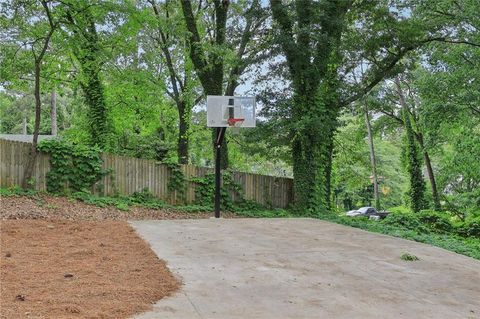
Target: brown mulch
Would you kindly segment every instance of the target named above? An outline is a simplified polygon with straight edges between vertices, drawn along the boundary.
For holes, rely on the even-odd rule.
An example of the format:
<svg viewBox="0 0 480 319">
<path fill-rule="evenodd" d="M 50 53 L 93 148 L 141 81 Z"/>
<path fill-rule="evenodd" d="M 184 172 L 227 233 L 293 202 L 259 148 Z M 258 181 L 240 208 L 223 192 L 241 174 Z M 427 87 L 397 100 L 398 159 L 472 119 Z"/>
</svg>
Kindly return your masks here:
<svg viewBox="0 0 480 319">
<path fill-rule="evenodd" d="M 176 219 L 209 218 L 213 216 L 213 212 L 182 212 L 171 209 L 152 209 L 134 206 L 127 211 L 120 210 L 114 207 L 107 207 L 103 208 L 87 204 L 74 199 L 70 199 L 66 197 L 54 196 L 43 194 L 39 194 L 34 196 L 0 196 L 0 219 L 47 219 L 90 220 L 131 220 L 154 219 Z M 234 213 L 222 213 L 222 217 L 227 218 L 235 217 Z"/>
<path fill-rule="evenodd" d="M 0 318 L 128 318 L 135 314 L 149 310 L 152 304 L 177 290 L 180 284 L 169 271 L 164 262 L 160 260 L 144 241 L 137 236 L 125 220 L 211 218 L 212 212 L 189 213 L 166 209 L 151 209 L 140 207 L 131 207 L 126 211 L 111 207 L 102 208 L 64 197 L 39 194 L 33 196 L 0 196 Z M 230 212 L 223 217 L 235 217 Z"/>
<path fill-rule="evenodd" d="M 80 220 L 74 221 L 57 219 L 53 220 L 14 220 L 0 219 L 0 318 L 128 318 L 134 314 L 148 310 L 154 302 L 171 294 L 179 288 L 180 283 L 169 271 L 164 262 L 158 258 L 145 242 L 136 235 L 134 231 L 126 222 L 109 220 L 100 222 Z M 27 212 L 31 210 L 35 217 L 44 216 L 45 208 L 40 209 L 33 203 L 10 198 L 1 198 L 0 204 L 3 216 L 10 209 Z M 72 204 L 70 208 L 65 207 L 58 212 L 58 216 L 64 216 L 66 211 L 76 211 L 68 216 L 77 216 L 83 212 L 76 212 L 78 206 Z M 92 217 L 97 210 L 82 211 Z M 102 209 L 97 217 L 102 218 L 107 216 Z"/>
<path fill-rule="evenodd" d="M 163 261 L 159 259 L 144 241 L 137 236 L 125 220 L 211 218 L 213 212 L 182 212 L 172 209 L 151 209 L 134 206 L 125 211 L 112 207 L 102 208 L 64 197 L 38 194 L 34 196 L 0 196 L 0 318 L 127 318 L 134 314 L 148 310 L 153 303 L 177 290 L 180 284 L 171 274 Z M 236 217 L 231 213 L 224 213 L 223 218 Z"/>
</svg>

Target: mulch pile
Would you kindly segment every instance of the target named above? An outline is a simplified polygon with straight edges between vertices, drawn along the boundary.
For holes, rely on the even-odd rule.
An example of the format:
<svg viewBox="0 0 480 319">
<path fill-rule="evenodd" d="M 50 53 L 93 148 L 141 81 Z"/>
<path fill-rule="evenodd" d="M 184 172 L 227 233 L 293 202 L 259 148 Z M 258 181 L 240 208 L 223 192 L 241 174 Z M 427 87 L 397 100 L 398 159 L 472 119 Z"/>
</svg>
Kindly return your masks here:
<svg viewBox="0 0 480 319">
<path fill-rule="evenodd" d="M 164 262 L 160 260 L 144 241 L 137 236 L 132 228 L 125 221 L 105 221 L 101 222 L 57 220 L 0 220 L 0 227 L 0 282 L 0 318 L 128 318 L 134 314 L 148 310 L 154 302 L 171 294 L 179 288 L 180 283 L 169 271 Z"/>
<path fill-rule="evenodd" d="M 126 212 L 113 207 L 101 208 L 63 197 L 50 196 L 42 194 L 30 197 L 22 196 L 0 197 L 0 318 L 129 318 L 133 315 L 149 310 L 155 302 L 179 289 L 180 283 L 169 271 L 164 261 L 160 260 L 145 242 L 138 236 L 125 220 L 208 218 L 212 216 L 212 212 L 190 213 L 164 209 L 150 209 L 139 207 L 132 207 Z M 235 217 L 231 214 L 224 214 L 225 217 Z"/>
</svg>

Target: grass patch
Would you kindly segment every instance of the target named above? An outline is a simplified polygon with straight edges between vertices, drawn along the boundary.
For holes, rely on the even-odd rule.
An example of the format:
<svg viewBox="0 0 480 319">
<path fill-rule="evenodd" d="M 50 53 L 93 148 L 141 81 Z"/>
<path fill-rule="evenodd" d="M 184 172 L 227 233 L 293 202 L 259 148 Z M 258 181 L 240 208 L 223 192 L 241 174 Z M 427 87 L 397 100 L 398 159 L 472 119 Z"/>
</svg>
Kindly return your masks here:
<svg viewBox="0 0 480 319">
<path fill-rule="evenodd" d="M 400 258 L 405 261 L 417 261 L 420 259 L 416 256 L 408 253 L 403 253 L 405 254 L 402 254 Z"/>
<path fill-rule="evenodd" d="M 0 188 L 0 196 L 8 197 L 15 196 L 33 196 L 38 195 L 38 191 L 30 189 L 22 189 L 21 187 L 17 186 L 12 186 L 14 187 L 4 188 Z"/>
</svg>

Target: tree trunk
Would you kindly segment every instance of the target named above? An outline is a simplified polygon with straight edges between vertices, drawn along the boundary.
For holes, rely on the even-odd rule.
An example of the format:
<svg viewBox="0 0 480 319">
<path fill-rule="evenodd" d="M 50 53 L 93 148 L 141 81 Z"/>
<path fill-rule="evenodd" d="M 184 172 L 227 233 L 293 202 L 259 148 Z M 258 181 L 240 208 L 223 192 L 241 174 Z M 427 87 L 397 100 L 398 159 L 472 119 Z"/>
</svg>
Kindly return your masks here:
<svg viewBox="0 0 480 319">
<path fill-rule="evenodd" d="M 180 164 L 188 164 L 189 158 L 189 137 L 188 132 L 191 118 L 190 113 L 187 109 L 184 102 L 182 102 L 178 105 L 179 119 L 179 131 L 177 148 L 178 162 Z"/>
<path fill-rule="evenodd" d="M 302 131 L 301 135 L 295 139 L 292 146 L 293 156 L 294 189 L 295 197 L 295 205 L 297 210 L 302 213 L 308 212 L 308 214 L 313 215 L 328 213 L 331 207 L 330 198 L 330 181 L 333 144 L 333 135 L 319 135 L 315 136 L 315 132 Z"/>
<path fill-rule="evenodd" d="M 189 32 L 189 44 L 190 48 L 189 53 L 191 60 L 204 90 L 204 95 L 222 95 L 222 90 L 224 74 L 224 56 L 218 53 L 221 51 L 214 50 L 207 56 L 203 48 L 202 39 L 198 30 L 196 18 L 192 6 L 192 2 L 188 0 L 181 0 L 182 10 L 186 25 Z M 221 46 L 225 45 L 226 39 L 226 23 L 230 1 L 214 1 L 215 12 L 215 45 Z M 222 169 L 228 168 L 228 150 L 225 138 L 221 146 L 221 152 L 220 165 Z M 214 146 L 217 133 L 215 127 L 212 131 L 212 149 L 215 157 L 216 151 Z"/>
<path fill-rule="evenodd" d="M 407 168 L 410 179 L 410 185 L 409 194 L 411 201 L 411 208 L 413 212 L 417 212 L 424 208 L 424 200 L 425 184 L 421 169 L 421 161 L 418 155 L 418 149 L 413 129 L 410 118 L 410 113 L 398 78 L 395 78 L 395 83 L 400 103 L 402 107 L 402 111 L 405 128 L 407 146 L 407 150 L 406 154 L 407 158 Z"/>
<path fill-rule="evenodd" d="M 97 145 L 102 149 L 106 146 L 107 128 L 107 109 L 104 94 L 104 88 L 100 78 L 98 71 L 92 70 L 90 66 L 87 63 L 84 67 L 84 73 L 87 79 L 85 84 L 82 86 L 85 96 L 86 103 L 89 107 L 89 117 L 88 115 L 91 140 L 91 145 Z M 89 63 L 93 63 L 90 60 Z"/>
<path fill-rule="evenodd" d="M 51 135 L 56 136 L 58 132 L 57 123 L 57 96 L 56 91 L 54 88 L 51 93 Z"/>
<path fill-rule="evenodd" d="M 429 180 L 431 185 L 433 202 L 435 210 L 440 211 L 441 209 L 440 201 L 438 193 L 437 188 L 436 182 L 432 166 L 431 160 L 429 156 L 429 154 L 424 145 L 423 136 L 423 134 L 419 133 L 417 135 L 416 133 L 417 140 L 423 153 L 423 157 L 425 162 L 426 167 Z"/>
<path fill-rule="evenodd" d="M 292 147 L 295 203 L 295 208 L 302 214 L 306 213 L 315 216 L 329 212 L 331 207 L 331 179 L 333 148 L 333 139 L 335 130 L 336 114 L 334 105 L 320 107 L 314 92 L 301 92 L 294 100 L 296 110 L 304 110 L 294 112 L 295 119 L 291 120 L 297 123 L 303 123 L 293 133 Z"/>
<path fill-rule="evenodd" d="M 364 101 L 364 107 L 365 119 L 367 130 L 367 134 L 369 146 L 371 166 L 372 166 L 372 171 L 374 191 L 374 197 L 375 205 L 376 209 L 380 209 L 380 204 L 379 191 L 378 182 L 377 169 L 375 152 L 374 145 L 373 137 L 370 120 L 368 106 L 366 101 Z"/>
<path fill-rule="evenodd" d="M 101 78 L 101 68 L 102 64 L 100 51 L 102 45 L 96 29 L 96 22 L 91 10 L 90 6 L 84 7 L 82 2 L 78 2 L 80 6 L 75 8 L 72 2 L 71 8 L 66 13 L 66 18 L 76 39 L 77 44 L 73 48 L 74 53 L 80 63 L 82 74 L 82 79 L 81 86 L 85 96 L 85 102 L 89 109 L 88 119 L 90 139 L 91 144 L 104 148 L 106 144 L 108 131 L 107 114 L 107 108 L 103 84 Z"/>
<path fill-rule="evenodd" d="M 41 116 L 41 104 L 40 85 L 41 65 L 45 54 L 48 48 L 50 40 L 55 30 L 58 25 L 52 22 L 49 8 L 46 1 L 42 0 L 41 2 L 43 7 L 47 14 L 50 27 L 48 34 L 43 38 L 44 40 L 42 48 L 38 55 L 34 53 L 34 82 L 35 110 L 35 119 L 33 137 L 28 161 L 25 169 L 22 183 L 22 187 L 27 188 L 33 188 L 34 184 L 32 180 L 33 173 L 38 153 L 37 146 Z"/>
<path fill-rule="evenodd" d="M 24 177 L 22 183 L 22 187 L 26 189 L 29 188 L 33 188 L 33 183 L 32 178 L 36 160 L 38 154 L 37 145 L 40 125 L 41 115 L 41 106 L 40 83 L 41 61 L 36 60 L 35 63 L 35 84 L 34 88 L 35 104 L 35 122 L 34 126 L 33 139 L 30 150 L 29 157 L 24 173 Z"/>
</svg>

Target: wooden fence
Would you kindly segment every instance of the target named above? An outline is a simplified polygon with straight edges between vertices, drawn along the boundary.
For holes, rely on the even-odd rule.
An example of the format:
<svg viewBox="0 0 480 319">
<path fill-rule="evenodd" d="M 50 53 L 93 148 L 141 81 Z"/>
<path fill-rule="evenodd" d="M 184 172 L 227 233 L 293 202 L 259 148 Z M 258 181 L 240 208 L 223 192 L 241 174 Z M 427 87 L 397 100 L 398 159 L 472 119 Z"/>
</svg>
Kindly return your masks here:
<svg viewBox="0 0 480 319">
<path fill-rule="evenodd" d="M 202 177 L 214 170 L 208 168 L 182 164 L 181 169 L 187 179 L 187 185 L 184 197 L 175 191 L 171 192 L 168 188 L 168 182 L 172 171 L 166 166 L 155 161 L 108 154 L 103 154 L 103 169 L 110 169 L 111 173 L 105 176 L 98 184 L 96 188 L 102 195 L 129 195 L 135 192 L 141 191 L 146 188 L 157 197 L 173 204 L 182 202 L 187 204 L 195 202 L 195 183 L 190 180 L 194 177 Z M 238 172 L 233 172 L 232 176 L 234 181 L 241 186 L 244 198 L 258 203 L 265 206 L 283 208 L 288 206 L 293 201 L 293 179 Z M 0 187 L 8 187 L 21 185 L 28 158 L 30 143 L 10 141 L 0 139 Z M 49 155 L 40 153 L 35 166 L 34 181 L 36 189 L 40 191 L 46 191 L 46 175 L 50 168 Z M 231 196 L 234 201 L 240 199 L 232 191 Z"/>
</svg>

